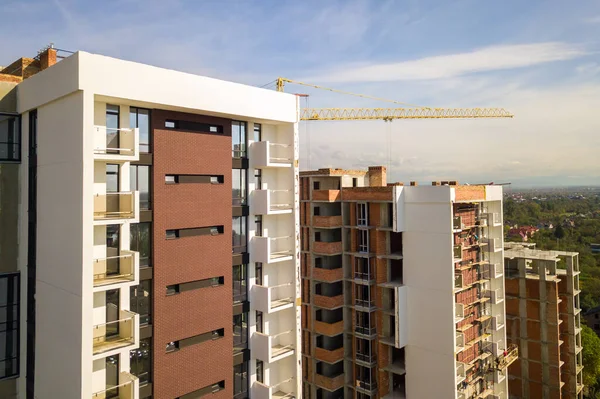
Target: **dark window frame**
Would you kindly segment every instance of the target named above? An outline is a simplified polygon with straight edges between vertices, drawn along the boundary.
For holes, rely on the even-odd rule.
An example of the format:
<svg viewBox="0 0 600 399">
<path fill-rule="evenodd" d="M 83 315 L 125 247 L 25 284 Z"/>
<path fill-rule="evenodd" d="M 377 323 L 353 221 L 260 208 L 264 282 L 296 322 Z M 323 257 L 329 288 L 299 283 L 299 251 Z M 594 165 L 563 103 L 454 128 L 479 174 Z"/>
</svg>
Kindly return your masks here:
<svg viewBox="0 0 600 399">
<path fill-rule="evenodd" d="M 152 222 L 141 222 L 137 223 L 131 224 L 130 231 L 130 249 L 139 253 L 140 268 L 147 267 L 151 267 L 152 263 Z M 142 257 L 142 252 L 140 249 L 143 244 L 142 235 L 142 226 L 148 226 L 147 230 L 148 244 L 148 257 Z M 131 243 L 140 244 L 138 245 L 131 245 Z"/>
<path fill-rule="evenodd" d="M 139 128 L 139 120 L 140 110 L 147 111 L 148 119 L 148 143 L 142 143 L 142 139 L 140 134 L 139 145 L 139 153 L 152 153 L 152 135 L 151 112 L 153 112 L 149 109 L 139 107 L 135 107 L 131 106 L 130 109 L 130 128 Z M 135 116 L 135 126 L 131 126 L 132 119 L 133 113 Z"/>
<path fill-rule="evenodd" d="M 217 134 L 224 134 L 224 129 L 223 125 L 214 124 L 214 123 L 197 122 L 181 120 L 167 119 L 166 118 L 164 126 L 166 130 L 175 130 L 194 133 Z"/>
<path fill-rule="evenodd" d="M 153 364 L 152 347 L 152 337 L 141 339 L 139 348 L 130 351 L 130 373 L 138 377 L 140 387 L 152 382 L 152 368 Z M 149 362 L 148 370 L 141 373 L 138 371 L 145 370 L 144 361 Z M 143 365 L 137 368 L 135 371 L 136 365 Z M 148 342 L 148 346 L 144 345 L 144 342 Z M 147 358 L 143 357 L 147 356 Z"/>
<path fill-rule="evenodd" d="M 191 281 L 182 283 L 174 284 L 166 286 L 166 296 L 178 295 L 184 292 L 204 288 L 210 288 L 219 287 L 224 285 L 224 276 L 218 276 L 205 279 Z"/>
<path fill-rule="evenodd" d="M 21 118 L 19 114 L 5 113 L 0 112 L 0 117 L 7 116 L 8 125 L 7 136 L 5 141 L 0 140 L 0 148 L 5 147 L 6 149 L 6 157 L 0 157 L 0 163 L 20 163 L 21 161 L 22 140 L 21 127 Z M 14 155 L 12 157 L 8 156 L 10 152 Z M 0 154 L 2 154 L 3 150 L 0 150 Z M 12 151 L 8 150 L 12 147 Z"/>
<path fill-rule="evenodd" d="M 138 285 L 130 287 L 130 310 L 138 314 L 140 321 L 140 326 L 152 324 L 152 298 L 153 294 L 152 289 L 152 280 L 141 280 Z M 147 300 L 147 314 L 143 314 L 141 310 L 142 308 L 141 304 L 145 300 Z M 134 295 L 133 291 L 137 289 L 148 293 L 148 295 Z"/>
<path fill-rule="evenodd" d="M 248 188 L 247 169 L 243 169 L 233 168 L 232 171 L 232 205 L 236 206 L 240 206 L 247 205 L 248 195 Z M 235 187 L 233 183 L 237 181 L 240 182 L 239 187 Z M 238 193 L 234 192 L 237 188 Z"/>
<path fill-rule="evenodd" d="M 242 264 L 233 266 L 232 280 L 233 288 L 233 302 L 236 303 L 243 302 L 248 300 L 248 264 Z M 240 285 L 236 288 L 236 283 Z M 235 271 L 239 269 L 239 272 Z"/>
<path fill-rule="evenodd" d="M 5 335 L 4 348 L 5 357 L 1 360 L 6 366 L 0 369 L 0 381 L 6 379 L 19 377 L 20 373 L 20 299 L 20 272 L 14 273 L 0 273 L 0 280 L 6 279 L 6 287 L 8 289 L 4 292 L 0 292 L 0 295 L 5 296 L 0 298 L 0 303 L 6 303 L 6 305 L 0 305 L 0 309 L 5 309 L 6 319 L 0 319 L 0 323 L 1 329 Z M 9 369 L 8 364 L 12 365 Z M 9 372 L 11 368 L 13 371 Z"/>
<path fill-rule="evenodd" d="M 153 184 L 152 179 L 152 168 L 148 165 L 136 165 L 132 164 L 130 167 L 130 191 L 140 191 L 140 210 L 152 210 L 152 188 Z M 139 188 L 140 187 L 139 180 L 139 168 L 148 168 L 148 194 L 147 205 L 148 206 L 144 207 L 144 202 L 142 199 L 142 193 Z M 135 184 L 131 185 L 131 181 L 135 181 Z M 135 173 L 132 172 L 135 170 Z"/>
<path fill-rule="evenodd" d="M 243 121 L 234 120 L 230 123 L 232 124 L 232 158 L 247 158 L 247 139 L 248 133 L 247 122 Z M 239 135 L 236 140 L 234 131 L 234 126 L 239 126 Z M 234 149 L 235 141 L 239 141 L 240 149 Z"/>
<path fill-rule="evenodd" d="M 248 216 L 236 216 L 232 218 L 232 253 L 246 253 L 248 244 Z M 237 222 L 241 233 L 238 238 L 236 235 L 236 230 L 235 228 Z"/>
<path fill-rule="evenodd" d="M 233 391 L 234 399 L 244 399 L 248 397 L 249 387 L 248 362 L 243 362 L 233 367 Z M 241 377 L 237 378 L 238 373 Z"/>
<path fill-rule="evenodd" d="M 248 349 L 249 343 L 249 313 L 245 312 L 233 316 L 233 322 L 232 320 L 233 328 L 233 341 L 234 353 L 244 351 L 242 350 Z M 239 327 L 240 333 L 240 337 L 239 340 L 236 336 L 236 327 Z M 239 319 L 239 324 L 236 324 L 238 319 Z"/>
</svg>

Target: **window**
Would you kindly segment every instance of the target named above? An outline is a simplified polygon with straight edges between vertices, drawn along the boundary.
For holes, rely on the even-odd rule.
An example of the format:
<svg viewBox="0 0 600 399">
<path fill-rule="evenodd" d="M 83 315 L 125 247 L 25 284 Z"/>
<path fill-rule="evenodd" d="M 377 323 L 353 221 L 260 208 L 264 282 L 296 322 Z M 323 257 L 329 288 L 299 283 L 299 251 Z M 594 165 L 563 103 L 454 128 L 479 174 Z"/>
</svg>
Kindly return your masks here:
<svg viewBox="0 0 600 399">
<path fill-rule="evenodd" d="M 248 325 L 247 321 L 248 317 L 248 313 L 244 313 L 233 316 L 233 339 L 234 353 L 248 348 Z"/>
<path fill-rule="evenodd" d="M 256 362 L 256 377 L 258 382 L 263 383 L 264 381 L 264 365 L 262 361 L 257 359 Z"/>
<path fill-rule="evenodd" d="M 139 191 L 140 201 L 140 209 L 145 210 L 150 210 L 150 203 L 151 199 L 150 192 L 151 183 L 150 179 L 150 167 L 145 165 L 130 165 L 130 191 Z"/>
<path fill-rule="evenodd" d="M 357 231 L 358 237 L 358 251 L 362 253 L 367 253 L 369 250 L 369 245 L 368 241 L 369 239 L 368 234 L 368 230 L 359 230 Z"/>
<path fill-rule="evenodd" d="M 20 121 L 20 117 L 17 115 L 12 115 L 0 114 L 0 162 L 5 161 L 21 161 L 20 151 L 21 152 L 20 144 L 21 142 Z"/>
<path fill-rule="evenodd" d="M 254 127 L 253 130 L 254 136 L 253 138 L 255 142 L 261 141 L 262 139 L 262 125 L 258 123 L 254 123 Z"/>
<path fill-rule="evenodd" d="M 141 153 L 150 153 L 150 110 L 141 108 L 134 107 L 130 107 L 130 128 L 139 128 L 139 149 Z"/>
<path fill-rule="evenodd" d="M 313 190 L 320 190 L 320 182 L 316 181 L 314 182 L 313 183 Z"/>
<path fill-rule="evenodd" d="M 139 314 L 139 319 L 140 325 L 148 325 L 151 321 L 151 280 L 143 280 L 139 285 L 130 287 L 130 310 L 135 313 Z"/>
<path fill-rule="evenodd" d="M 186 121 L 180 120 L 165 120 L 165 128 L 170 129 L 174 129 L 191 132 L 204 133 L 208 133 L 223 134 L 223 126 L 214 124 L 199 122 Z"/>
<path fill-rule="evenodd" d="M 357 224 L 360 226 L 368 226 L 368 211 L 367 204 L 365 203 L 357 203 Z"/>
<path fill-rule="evenodd" d="M 247 300 L 247 265 L 243 264 L 241 265 L 233 266 L 233 302 L 242 302 Z"/>
<path fill-rule="evenodd" d="M 113 164 L 106 164 L 106 193 L 114 193 L 119 192 L 119 165 Z"/>
<path fill-rule="evenodd" d="M 259 311 L 256 311 L 256 328 L 257 332 L 263 333 L 263 313 Z"/>
<path fill-rule="evenodd" d="M 145 385 L 151 381 L 150 374 L 152 365 L 151 352 L 152 349 L 151 338 L 150 338 L 140 340 L 139 348 L 130 351 L 130 373 L 138 377 L 140 385 Z"/>
<path fill-rule="evenodd" d="M 19 303 L 20 296 L 19 289 L 19 273 L 4 273 L 0 275 L 0 366 L 0 379 L 17 376 L 19 373 L 19 352 L 20 348 L 19 339 L 20 308 Z"/>
<path fill-rule="evenodd" d="M 254 170 L 255 188 L 257 190 L 261 190 L 262 188 L 262 172 L 260 169 L 256 169 Z"/>
<path fill-rule="evenodd" d="M 256 280 L 255 284 L 260 285 L 264 284 L 263 283 L 263 272 L 262 263 L 255 263 L 255 278 Z"/>
<path fill-rule="evenodd" d="M 118 105 L 114 105 L 106 104 L 106 147 L 108 153 L 119 153 L 119 141 L 120 115 L 120 108 Z"/>
<path fill-rule="evenodd" d="M 258 236 L 262 236 L 263 232 L 263 228 L 262 217 L 261 215 L 257 215 L 256 217 L 255 215 L 255 235 Z"/>
<path fill-rule="evenodd" d="M 315 216 L 320 216 L 320 207 L 316 206 L 315 206 L 313 210 L 314 217 Z"/>
<path fill-rule="evenodd" d="M 138 223 L 130 225 L 130 250 L 139 252 L 140 267 L 148 267 L 151 263 L 151 223 Z"/>
<path fill-rule="evenodd" d="M 192 281 L 166 286 L 166 295 L 168 296 L 178 294 L 182 292 L 203 288 L 217 287 L 224 285 L 224 276 L 214 277 L 206 279 Z"/>
<path fill-rule="evenodd" d="M 223 234 L 224 230 L 224 226 L 208 226 L 206 227 L 187 228 L 181 229 L 172 229 L 166 230 L 166 239 L 174 239 L 188 237 L 207 235 L 214 235 Z"/>
<path fill-rule="evenodd" d="M 172 174 L 170 175 L 165 175 L 165 184 L 174 184 L 195 183 L 218 184 L 224 184 L 224 175 L 202 175 L 180 174 L 178 175 Z"/>
<path fill-rule="evenodd" d="M 234 399 L 240 399 L 248 397 L 248 374 L 247 376 L 248 362 L 244 362 L 234 366 L 233 370 L 234 384 Z"/>
<path fill-rule="evenodd" d="M 119 357 L 117 354 L 112 356 L 108 356 L 105 360 L 105 383 L 107 390 L 105 396 L 106 399 L 115 399 L 119 398 Z"/>
<path fill-rule="evenodd" d="M 353 185 L 351 186 L 356 187 L 358 186 L 358 178 L 353 178 L 352 181 Z"/>
<path fill-rule="evenodd" d="M 237 158 L 242 158 L 246 157 L 246 122 L 236 121 L 232 121 L 232 157 Z"/>
<path fill-rule="evenodd" d="M 246 204 L 246 169 L 232 169 L 232 204 L 238 206 Z"/>
<path fill-rule="evenodd" d="M 232 241 L 233 253 L 243 253 L 247 251 L 247 222 L 245 216 L 238 217 L 232 217 Z"/>
</svg>

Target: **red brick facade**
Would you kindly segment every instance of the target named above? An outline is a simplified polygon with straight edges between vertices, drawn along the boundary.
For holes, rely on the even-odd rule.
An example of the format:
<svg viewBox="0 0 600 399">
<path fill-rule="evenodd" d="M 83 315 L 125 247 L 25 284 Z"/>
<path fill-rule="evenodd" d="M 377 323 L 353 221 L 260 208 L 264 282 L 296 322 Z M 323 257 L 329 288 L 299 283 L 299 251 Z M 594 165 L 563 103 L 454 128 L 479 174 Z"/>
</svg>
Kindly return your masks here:
<svg viewBox="0 0 600 399">
<path fill-rule="evenodd" d="M 153 305 L 154 323 L 153 342 L 154 350 L 153 365 L 154 399 L 172 399 L 225 380 L 225 389 L 211 396 L 216 398 L 232 398 L 233 343 L 232 332 L 232 292 L 231 223 L 232 217 L 231 162 L 231 121 L 210 117 L 155 110 L 152 115 L 153 139 L 153 241 L 154 277 Z M 165 128 L 165 118 L 222 125 L 225 133 L 216 134 L 180 131 Z M 205 288 L 182 292 L 178 295 L 166 296 L 166 286 L 170 285 L 220 276 L 224 276 L 225 285 L 217 288 Z M 223 338 L 189 346 L 171 354 L 165 352 L 168 343 L 222 328 L 226 331 Z M 165 174 L 183 174 L 224 175 L 224 184 L 165 184 Z M 168 229 L 181 229 L 222 225 L 225 233 L 214 236 L 204 235 L 167 240 L 164 233 Z"/>
</svg>

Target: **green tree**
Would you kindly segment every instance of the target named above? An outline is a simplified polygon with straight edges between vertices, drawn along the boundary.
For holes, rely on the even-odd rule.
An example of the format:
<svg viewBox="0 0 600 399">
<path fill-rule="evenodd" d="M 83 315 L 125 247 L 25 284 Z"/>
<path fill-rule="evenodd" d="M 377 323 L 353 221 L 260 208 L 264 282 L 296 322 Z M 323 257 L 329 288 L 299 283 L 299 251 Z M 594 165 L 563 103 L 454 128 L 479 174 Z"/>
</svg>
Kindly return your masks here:
<svg viewBox="0 0 600 399">
<path fill-rule="evenodd" d="M 558 239 L 563 239 L 565 236 L 565 231 L 561 224 L 558 224 L 556 228 L 555 227 L 554 236 Z"/>
<path fill-rule="evenodd" d="M 583 364 L 583 382 L 588 392 L 586 396 L 594 398 L 597 397 L 598 388 L 597 384 L 600 377 L 600 338 L 590 327 L 583 325 L 581 335 L 583 350 L 582 348 Z"/>
</svg>

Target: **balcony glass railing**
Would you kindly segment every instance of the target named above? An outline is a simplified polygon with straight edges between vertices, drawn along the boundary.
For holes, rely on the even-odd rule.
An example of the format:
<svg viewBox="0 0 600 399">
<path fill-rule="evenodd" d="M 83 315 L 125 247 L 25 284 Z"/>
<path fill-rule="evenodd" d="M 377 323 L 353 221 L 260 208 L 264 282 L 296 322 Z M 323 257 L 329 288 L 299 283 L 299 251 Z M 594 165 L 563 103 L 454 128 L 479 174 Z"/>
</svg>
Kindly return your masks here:
<svg viewBox="0 0 600 399">
<path fill-rule="evenodd" d="M 132 281 L 135 280 L 135 273 L 136 257 L 137 253 L 127 251 L 128 253 L 121 255 L 98 259 L 94 259 L 94 287 Z"/>
<path fill-rule="evenodd" d="M 124 219 L 131 219 L 135 217 L 135 192 L 114 192 L 116 193 L 98 194 L 94 196 L 94 219 L 97 220 Z"/>
<path fill-rule="evenodd" d="M 97 392 L 92 395 L 92 399 L 112 399 L 129 398 L 133 398 L 134 382 L 132 381 L 127 381 L 127 382 L 120 384 L 116 386 L 108 387 L 104 391 Z"/>
<path fill-rule="evenodd" d="M 118 128 L 120 129 L 108 128 L 105 126 L 94 126 L 94 154 L 104 155 L 113 156 L 111 155 L 124 156 L 133 156 L 137 153 L 137 149 L 139 133 L 139 129 Z"/>
<path fill-rule="evenodd" d="M 132 312 L 124 310 L 120 312 L 121 319 L 93 326 L 93 353 L 97 354 L 135 344 L 136 324 L 136 314 Z"/>
<path fill-rule="evenodd" d="M 371 327 L 367 326 L 362 326 L 358 325 L 356 326 L 355 327 L 355 331 L 358 335 L 359 334 L 367 336 L 371 336 L 376 334 L 376 327 L 374 326 Z"/>
</svg>

